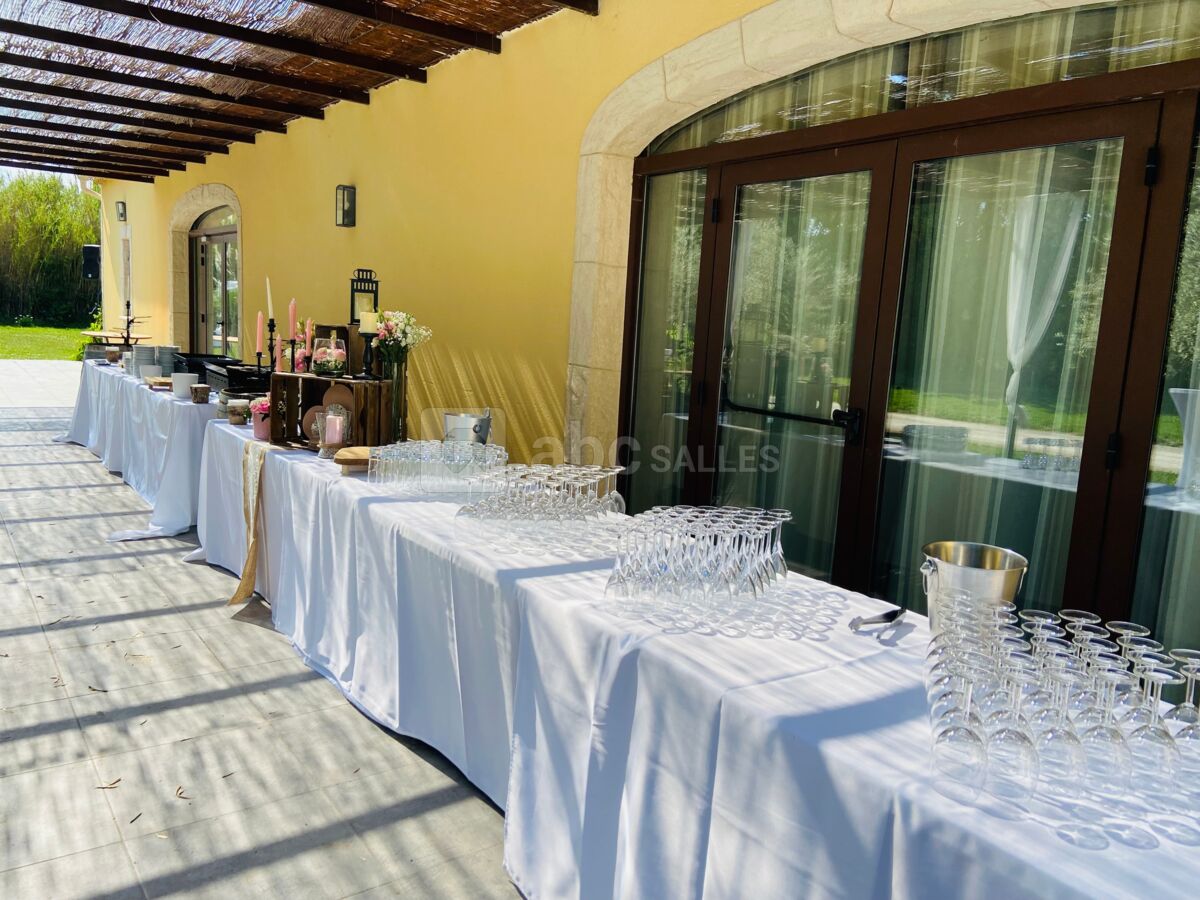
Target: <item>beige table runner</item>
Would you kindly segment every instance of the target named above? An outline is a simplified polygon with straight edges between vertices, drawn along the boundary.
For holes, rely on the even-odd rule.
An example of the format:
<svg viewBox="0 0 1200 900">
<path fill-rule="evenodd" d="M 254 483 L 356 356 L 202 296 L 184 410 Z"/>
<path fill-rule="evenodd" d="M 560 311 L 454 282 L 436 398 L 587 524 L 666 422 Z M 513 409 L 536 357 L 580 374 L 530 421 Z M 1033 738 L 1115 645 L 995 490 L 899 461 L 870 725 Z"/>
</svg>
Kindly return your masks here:
<svg viewBox="0 0 1200 900">
<path fill-rule="evenodd" d="M 247 555 L 240 582 L 228 605 L 243 603 L 249 600 L 255 591 L 259 549 L 259 536 L 258 519 L 262 500 L 261 473 L 266 454 L 276 447 L 261 441 L 249 441 L 244 445 L 242 463 L 243 510 L 246 533 Z"/>
</svg>

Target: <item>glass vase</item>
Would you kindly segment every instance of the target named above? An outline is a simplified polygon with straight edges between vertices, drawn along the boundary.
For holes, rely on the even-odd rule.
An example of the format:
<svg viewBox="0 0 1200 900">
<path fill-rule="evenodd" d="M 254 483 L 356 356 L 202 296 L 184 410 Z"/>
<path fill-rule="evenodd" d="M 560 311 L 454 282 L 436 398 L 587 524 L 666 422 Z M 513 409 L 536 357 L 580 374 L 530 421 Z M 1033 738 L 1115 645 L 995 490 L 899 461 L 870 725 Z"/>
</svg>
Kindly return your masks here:
<svg viewBox="0 0 1200 900">
<path fill-rule="evenodd" d="M 315 374 L 333 377 L 346 377 L 348 368 L 348 361 L 344 341 L 334 338 L 319 339 L 314 342 L 313 357 L 311 363 L 311 370 Z"/>
<path fill-rule="evenodd" d="M 406 441 L 408 437 L 407 430 L 407 354 L 402 354 L 397 358 L 387 357 L 384 362 L 384 376 L 391 384 L 391 439 L 393 443 Z"/>
</svg>

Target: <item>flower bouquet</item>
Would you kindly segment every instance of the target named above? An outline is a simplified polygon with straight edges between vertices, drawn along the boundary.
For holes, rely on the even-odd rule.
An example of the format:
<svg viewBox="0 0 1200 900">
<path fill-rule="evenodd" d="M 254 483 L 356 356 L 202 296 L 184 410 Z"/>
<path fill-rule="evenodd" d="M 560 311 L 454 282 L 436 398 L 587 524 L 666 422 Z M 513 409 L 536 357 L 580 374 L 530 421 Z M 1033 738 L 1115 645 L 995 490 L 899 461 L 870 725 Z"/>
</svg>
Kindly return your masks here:
<svg viewBox="0 0 1200 900">
<path fill-rule="evenodd" d="M 270 440 L 270 404 L 269 397 L 257 397 L 249 403 L 249 408 L 255 440 Z"/>
<path fill-rule="evenodd" d="M 407 407 L 406 384 L 407 360 L 409 353 L 432 337 L 432 329 L 418 324 L 413 315 L 398 311 L 385 311 L 380 316 L 377 335 L 372 342 L 372 347 L 379 352 L 383 361 L 384 374 L 392 383 L 391 397 L 393 441 L 407 440 Z"/>
</svg>

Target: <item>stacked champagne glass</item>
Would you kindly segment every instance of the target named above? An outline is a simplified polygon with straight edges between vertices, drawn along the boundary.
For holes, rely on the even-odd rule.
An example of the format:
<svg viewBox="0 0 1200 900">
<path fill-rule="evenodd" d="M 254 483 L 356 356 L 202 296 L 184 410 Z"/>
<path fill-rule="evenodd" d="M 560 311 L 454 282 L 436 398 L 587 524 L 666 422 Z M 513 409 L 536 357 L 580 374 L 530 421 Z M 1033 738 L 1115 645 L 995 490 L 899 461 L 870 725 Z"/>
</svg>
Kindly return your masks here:
<svg viewBox="0 0 1200 900">
<path fill-rule="evenodd" d="M 371 448 L 368 463 L 368 482 L 404 493 L 438 493 L 467 491 L 480 478 L 503 468 L 507 462 L 507 452 L 502 446 L 464 441 L 408 441 L 381 447 Z"/>
<path fill-rule="evenodd" d="M 606 587 L 606 603 L 620 616 L 647 620 L 670 631 L 690 631 L 705 634 L 744 634 L 799 638 L 814 624 L 822 631 L 833 623 L 839 608 L 830 599 L 846 600 L 834 591 L 825 591 L 830 597 L 800 597 L 802 585 L 794 591 L 786 591 L 786 567 L 782 543 L 782 527 L 792 518 L 789 510 L 725 507 L 660 506 L 634 517 L 618 541 L 616 559 Z"/>
<path fill-rule="evenodd" d="M 626 520 L 624 500 L 616 488 L 616 478 L 624 470 L 620 467 L 573 465 L 532 465 L 512 464 L 478 473 L 467 485 L 469 502 L 459 510 L 458 521 L 495 549 L 503 551 L 543 552 L 548 551 L 561 555 L 610 555 L 617 531 Z"/>
<path fill-rule="evenodd" d="M 939 784 L 952 788 L 961 799 L 974 799 L 982 791 L 1004 801 L 1022 803 L 1039 794 L 1075 797 L 1089 794 L 1110 804 L 1123 798 L 1200 812 L 1200 795 L 1188 793 L 1200 780 L 1200 711 L 1196 706 L 1195 684 L 1200 675 L 1200 650 L 1166 650 L 1143 625 L 1124 621 L 1103 622 L 1095 613 L 1067 608 L 1057 613 L 982 600 L 960 590 L 947 590 L 931 598 L 936 625 L 926 658 L 926 685 L 933 739 L 933 765 Z M 1184 700 L 1174 707 L 1163 702 L 1163 688 L 1187 684 Z"/>
</svg>

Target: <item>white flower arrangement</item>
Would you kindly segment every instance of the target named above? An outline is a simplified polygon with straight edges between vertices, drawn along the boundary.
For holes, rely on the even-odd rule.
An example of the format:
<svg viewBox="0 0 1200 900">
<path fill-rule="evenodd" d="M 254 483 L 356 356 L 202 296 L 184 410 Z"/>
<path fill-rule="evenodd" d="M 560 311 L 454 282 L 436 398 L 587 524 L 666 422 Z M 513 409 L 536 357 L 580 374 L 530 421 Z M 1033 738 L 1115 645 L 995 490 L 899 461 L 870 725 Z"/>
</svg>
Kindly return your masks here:
<svg viewBox="0 0 1200 900">
<path fill-rule="evenodd" d="M 386 311 L 381 313 L 379 323 L 379 331 L 372 344 L 373 348 L 378 350 L 388 359 L 400 359 L 432 337 L 432 329 L 417 324 L 415 317 L 408 313 L 397 311 Z"/>
</svg>

